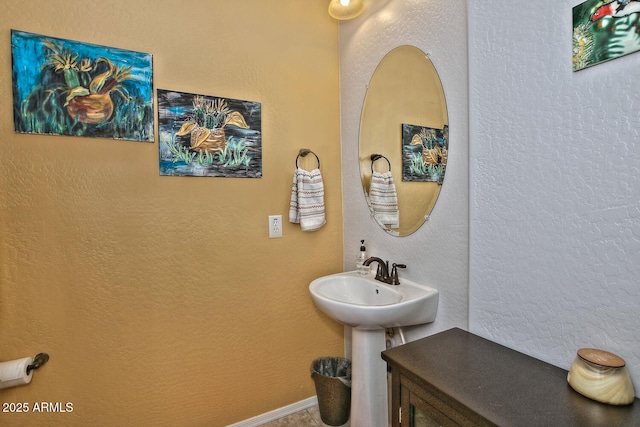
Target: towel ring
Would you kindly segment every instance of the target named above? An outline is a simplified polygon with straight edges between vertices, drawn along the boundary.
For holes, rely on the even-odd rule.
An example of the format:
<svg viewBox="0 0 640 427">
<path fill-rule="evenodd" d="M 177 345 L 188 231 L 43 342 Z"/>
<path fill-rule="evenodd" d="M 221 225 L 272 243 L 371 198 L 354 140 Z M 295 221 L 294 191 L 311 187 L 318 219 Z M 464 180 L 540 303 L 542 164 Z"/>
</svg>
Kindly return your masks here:
<svg viewBox="0 0 640 427">
<path fill-rule="evenodd" d="M 298 168 L 298 160 L 300 156 L 305 157 L 309 154 L 313 154 L 316 158 L 318 163 L 318 169 L 320 169 L 320 161 L 317 155 L 312 151 L 308 149 L 304 148 L 301 148 L 298 155 L 296 158 L 296 168 Z"/>
<path fill-rule="evenodd" d="M 383 155 L 379 154 L 371 154 L 370 158 L 371 160 L 371 171 L 373 174 L 373 164 L 375 161 L 380 159 L 383 158 L 387 161 L 389 169 L 389 171 L 391 171 L 391 167 L 389 159 Z"/>
</svg>

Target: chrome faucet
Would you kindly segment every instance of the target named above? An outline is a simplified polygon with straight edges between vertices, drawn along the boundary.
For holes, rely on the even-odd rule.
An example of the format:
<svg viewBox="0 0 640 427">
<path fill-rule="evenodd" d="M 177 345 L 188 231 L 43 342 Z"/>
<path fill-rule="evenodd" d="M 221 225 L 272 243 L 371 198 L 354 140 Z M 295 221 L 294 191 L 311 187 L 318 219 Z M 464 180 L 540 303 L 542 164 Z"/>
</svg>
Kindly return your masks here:
<svg viewBox="0 0 640 427">
<path fill-rule="evenodd" d="M 388 261 L 384 261 L 377 257 L 370 257 L 363 262 L 363 266 L 369 266 L 373 262 L 377 262 L 378 266 L 375 278 L 375 280 L 381 281 L 381 282 L 393 285 L 399 285 L 400 283 L 397 270 L 399 268 L 406 268 L 406 265 L 393 263 L 392 266 L 391 274 L 389 274 L 389 265 Z"/>
</svg>

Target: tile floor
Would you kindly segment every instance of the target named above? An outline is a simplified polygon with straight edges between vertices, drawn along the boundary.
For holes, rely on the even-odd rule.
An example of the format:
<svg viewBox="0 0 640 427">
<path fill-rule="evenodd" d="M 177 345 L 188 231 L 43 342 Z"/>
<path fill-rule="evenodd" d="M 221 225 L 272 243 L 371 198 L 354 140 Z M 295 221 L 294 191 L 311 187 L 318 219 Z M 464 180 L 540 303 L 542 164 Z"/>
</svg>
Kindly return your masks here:
<svg viewBox="0 0 640 427">
<path fill-rule="evenodd" d="M 263 424 L 259 427 L 325 427 L 326 425 L 321 420 L 318 407 L 317 405 L 310 408 L 303 410 L 280 419 Z M 347 422 L 343 427 L 349 427 L 351 423 Z"/>
</svg>

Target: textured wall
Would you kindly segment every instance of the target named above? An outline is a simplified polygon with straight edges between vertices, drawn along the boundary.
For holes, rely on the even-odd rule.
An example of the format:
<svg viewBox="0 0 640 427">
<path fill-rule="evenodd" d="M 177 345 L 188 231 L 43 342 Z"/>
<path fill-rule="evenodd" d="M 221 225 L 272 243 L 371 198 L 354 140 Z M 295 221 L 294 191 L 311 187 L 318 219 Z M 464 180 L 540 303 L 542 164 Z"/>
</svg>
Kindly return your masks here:
<svg viewBox="0 0 640 427">
<path fill-rule="evenodd" d="M 0 414 L 0 425 L 93 426 L 167 425 L 224 426 L 295 402 L 316 394 L 308 372 L 312 359 L 320 355 L 342 355 L 342 327 L 317 312 L 308 294 L 307 284 L 317 276 L 342 270 L 341 172 L 339 134 L 338 28 L 326 13 L 326 1 L 200 0 L 21 1 L 4 0 L 0 26 L 0 340 L 0 361 L 47 351 L 52 358 L 28 386 L 0 391 L 1 402 L 73 402 L 72 414 Z M 97 139 L 13 134 L 12 118 L 10 28 L 154 54 L 154 85 L 158 88 L 260 101 L 263 113 L 263 179 L 159 177 L 157 144 Z M 285 223 L 283 239 L 267 239 L 267 215 L 287 213 L 295 158 L 300 147 L 311 148 L 321 157 L 326 186 L 327 226 L 314 233 L 303 234 L 298 227 Z"/>
<path fill-rule="evenodd" d="M 543 0 L 535 2 L 490 0 L 470 3 L 470 43 L 471 253 L 470 330 L 567 369 L 579 347 L 600 347 L 625 357 L 638 393 L 640 389 L 640 287 L 637 282 L 640 275 L 640 145 L 638 141 L 640 98 L 637 84 L 640 73 L 640 57 L 637 53 L 575 73 L 571 70 L 571 8 L 578 2 Z"/>
<path fill-rule="evenodd" d="M 407 263 L 408 268 L 401 271 L 401 276 L 435 287 L 440 291 L 439 311 L 435 322 L 408 333 L 411 339 L 455 326 L 467 329 L 468 293 L 468 117 L 466 0 L 448 1 L 446 7 L 433 0 L 367 0 L 364 15 L 340 25 L 340 48 L 343 162 L 344 244 L 345 270 L 352 270 L 360 239 L 366 239 L 368 253 L 395 262 Z M 450 130 L 450 147 L 446 177 L 439 197 L 430 219 L 416 233 L 400 238 L 387 235 L 370 217 L 360 181 L 358 154 L 358 140 L 361 110 L 367 86 L 377 65 L 387 52 L 400 45 L 414 45 L 429 55 L 440 76 L 447 101 Z"/>
</svg>

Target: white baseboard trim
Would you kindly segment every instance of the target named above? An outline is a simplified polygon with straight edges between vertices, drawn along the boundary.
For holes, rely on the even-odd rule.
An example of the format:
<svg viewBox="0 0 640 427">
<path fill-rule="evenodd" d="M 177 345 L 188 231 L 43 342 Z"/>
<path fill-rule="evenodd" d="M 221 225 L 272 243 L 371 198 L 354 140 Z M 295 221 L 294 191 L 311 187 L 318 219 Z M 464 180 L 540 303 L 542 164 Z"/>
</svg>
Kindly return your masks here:
<svg viewBox="0 0 640 427">
<path fill-rule="evenodd" d="M 257 416 L 228 426 L 226 427 L 257 427 L 268 422 L 273 421 L 311 407 L 318 404 L 317 396 L 313 396 L 306 399 L 292 404 Z"/>
</svg>

